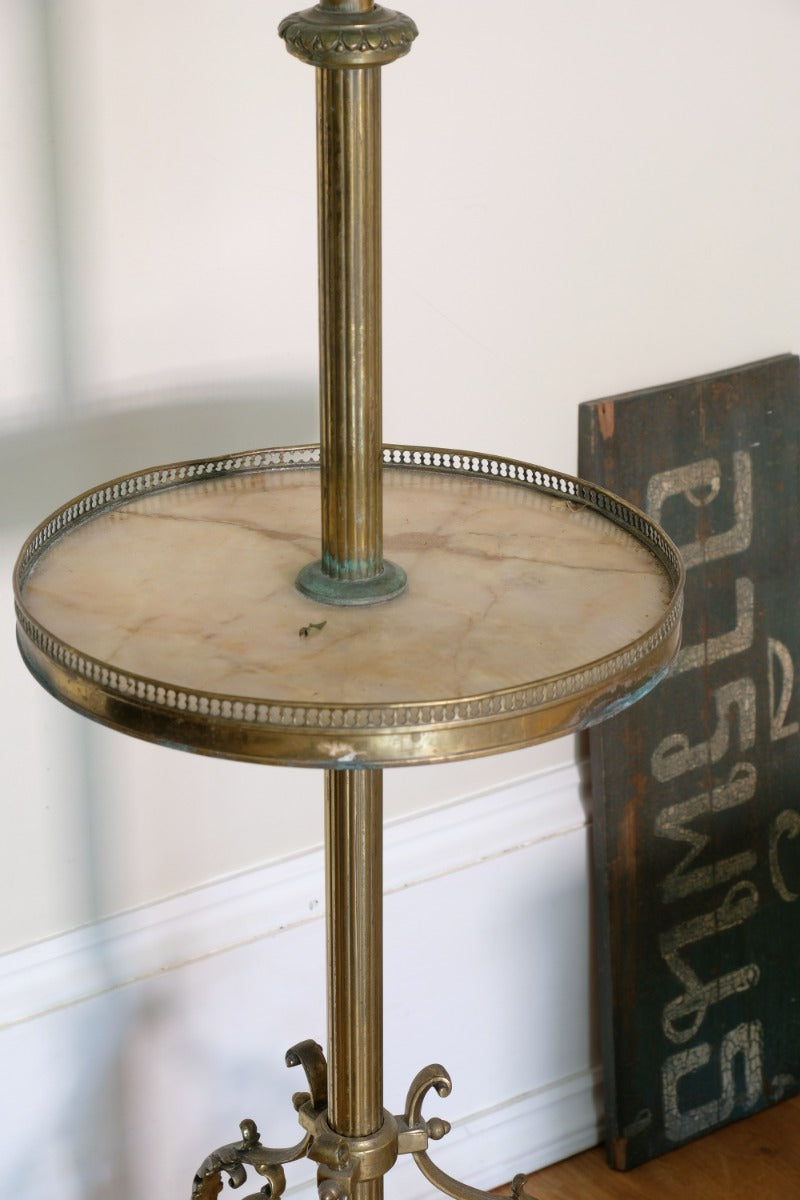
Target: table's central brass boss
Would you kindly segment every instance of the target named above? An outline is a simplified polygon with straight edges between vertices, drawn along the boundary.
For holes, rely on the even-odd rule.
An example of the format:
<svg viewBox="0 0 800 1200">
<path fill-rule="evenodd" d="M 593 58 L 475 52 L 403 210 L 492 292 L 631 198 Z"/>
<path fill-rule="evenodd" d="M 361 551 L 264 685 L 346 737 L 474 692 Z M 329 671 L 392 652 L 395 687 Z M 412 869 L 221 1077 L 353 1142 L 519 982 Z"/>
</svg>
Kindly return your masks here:
<svg viewBox="0 0 800 1200">
<path fill-rule="evenodd" d="M 400 594 L 407 584 L 403 569 L 383 557 L 382 466 L 381 114 L 381 67 L 408 52 L 417 33 L 414 22 L 399 13 L 373 5 L 371 0 L 324 0 L 317 7 L 284 19 L 279 30 L 292 54 L 317 68 L 317 129 L 319 260 L 321 505 L 321 558 L 300 571 L 296 585 L 305 595 L 330 605 L 372 604 Z"/>
</svg>

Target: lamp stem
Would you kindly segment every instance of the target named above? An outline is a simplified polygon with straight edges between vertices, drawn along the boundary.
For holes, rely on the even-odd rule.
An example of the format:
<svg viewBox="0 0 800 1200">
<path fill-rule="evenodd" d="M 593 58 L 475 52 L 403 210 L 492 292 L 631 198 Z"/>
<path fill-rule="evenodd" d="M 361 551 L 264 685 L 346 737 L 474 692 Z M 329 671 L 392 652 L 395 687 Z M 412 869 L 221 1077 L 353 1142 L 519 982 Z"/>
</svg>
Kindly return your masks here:
<svg viewBox="0 0 800 1200">
<path fill-rule="evenodd" d="M 322 571 L 333 579 L 362 580 L 376 576 L 383 570 L 382 511 L 381 191 L 380 68 L 338 69 L 317 69 L 321 464 L 322 468 Z"/>
<path fill-rule="evenodd" d="M 328 1121 L 333 1131 L 348 1137 L 362 1137 L 375 1133 L 383 1123 L 383 963 L 382 770 L 326 770 L 325 798 L 326 898 L 328 985 Z M 382 1200 L 383 1178 L 358 1181 L 352 1185 L 351 1200 Z"/>
</svg>

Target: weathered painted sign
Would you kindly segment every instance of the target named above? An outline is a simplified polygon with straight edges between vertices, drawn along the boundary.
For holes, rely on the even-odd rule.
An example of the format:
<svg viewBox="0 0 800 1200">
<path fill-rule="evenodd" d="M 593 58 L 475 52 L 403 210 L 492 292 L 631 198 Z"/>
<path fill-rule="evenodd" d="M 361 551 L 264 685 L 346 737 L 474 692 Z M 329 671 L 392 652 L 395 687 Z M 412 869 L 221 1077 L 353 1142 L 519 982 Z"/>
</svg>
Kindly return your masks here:
<svg viewBox="0 0 800 1200">
<path fill-rule="evenodd" d="M 668 678 L 642 702 L 590 732 L 608 1161 L 624 1170 L 799 1091 L 800 1083 L 800 692 L 800 387 L 799 358 L 788 355 L 675 385 L 580 405 L 580 474 L 620 494 L 658 520 L 681 548 L 687 570 L 684 645 Z"/>
</svg>

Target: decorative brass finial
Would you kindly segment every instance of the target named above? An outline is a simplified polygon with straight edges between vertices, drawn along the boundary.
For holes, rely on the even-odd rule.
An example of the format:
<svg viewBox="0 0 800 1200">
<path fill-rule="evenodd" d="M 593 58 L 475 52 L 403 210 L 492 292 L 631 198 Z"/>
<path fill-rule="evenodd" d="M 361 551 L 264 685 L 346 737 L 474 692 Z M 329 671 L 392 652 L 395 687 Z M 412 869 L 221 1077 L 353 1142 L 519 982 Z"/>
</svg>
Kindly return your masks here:
<svg viewBox="0 0 800 1200">
<path fill-rule="evenodd" d="M 401 13 L 372 4 L 370 0 L 345 0 L 341 3 L 330 0 L 313 8 L 295 13 L 285 18 L 279 25 L 279 32 L 291 54 L 310 65 L 326 68 L 352 68 L 384 66 L 407 54 L 418 33 L 415 22 Z"/>
</svg>

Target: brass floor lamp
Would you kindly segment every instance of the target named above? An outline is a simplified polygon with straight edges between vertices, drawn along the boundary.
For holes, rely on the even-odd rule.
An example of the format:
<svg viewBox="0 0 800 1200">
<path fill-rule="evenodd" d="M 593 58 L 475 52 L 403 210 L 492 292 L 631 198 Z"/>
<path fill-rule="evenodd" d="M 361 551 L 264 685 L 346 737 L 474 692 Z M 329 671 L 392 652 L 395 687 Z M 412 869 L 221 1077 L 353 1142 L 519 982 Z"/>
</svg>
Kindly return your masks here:
<svg viewBox="0 0 800 1200">
<path fill-rule="evenodd" d="M 447 1123 L 421 1115 L 426 1093 L 448 1094 L 451 1079 L 441 1065 L 426 1066 L 413 1080 L 402 1115 L 384 1110 L 382 1077 L 382 768 L 454 760 L 519 748 L 584 726 L 635 700 L 662 677 L 679 645 L 683 571 L 675 546 L 645 515 L 595 485 L 499 455 L 429 447 L 383 446 L 381 424 L 380 69 L 408 52 L 418 32 L 409 18 L 364 0 L 324 0 L 315 8 L 287 17 L 279 29 L 291 53 L 317 70 L 321 445 L 250 451 L 152 468 L 91 489 L 50 516 L 26 541 L 15 568 L 18 639 L 24 659 L 41 684 L 74 709 L 129 734 L 208 755 L 324 769 L 328 971 L 328 1048 L 306 1041 L 288 1051 L 287 1065 L 303 1067 L 308 1087 L 293 1098 L 303 1132 L 296 1147 L 264 1147 L 253 1120 L 242 1121 L 241 1138 L 209 1154 L 193 1179 L 194 1200 L 216 1197 L 225 1173 L 238 1188 L 253 1168 L 263 1196 L 278 1197 L 285 1188 L 284 1164 L 306 1156 L 317 1163 L 321 1199 L 380 1200 L 384 1176 L 400 1154 L 411 1153 L 433 1187 L 461 1200 L 478 1200 L 482 1193 L 444 1174 L 428 1156 L 428 1144 L 448 1133 Z"/>
</svg>

